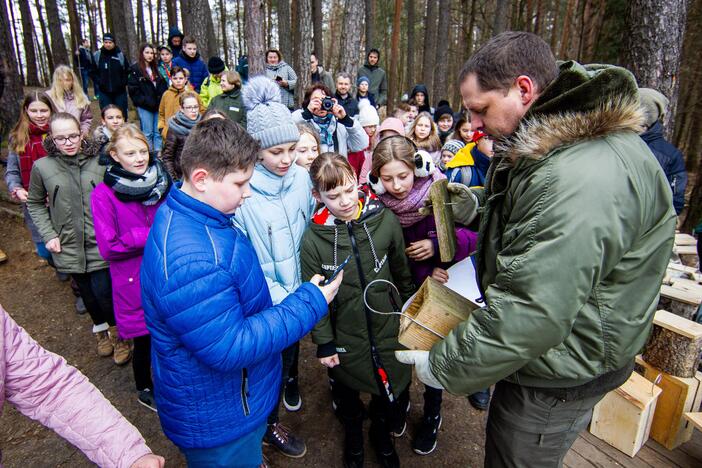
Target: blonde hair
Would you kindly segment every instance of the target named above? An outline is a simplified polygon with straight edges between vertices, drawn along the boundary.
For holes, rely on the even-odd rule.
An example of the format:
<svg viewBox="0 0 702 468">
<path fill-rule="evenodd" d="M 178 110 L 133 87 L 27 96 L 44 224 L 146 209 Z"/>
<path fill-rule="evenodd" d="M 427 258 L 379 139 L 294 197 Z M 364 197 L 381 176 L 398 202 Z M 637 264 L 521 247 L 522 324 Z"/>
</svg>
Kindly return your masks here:
<svg viewBox="0 0 702 468">
<path fill-rule="evenodd" d="M 416 144 L 417 148 L 430 152 L 434 152 L 440 150 L 442 145 L 438 133 L 438 129 L 431 116 L 427 111 L 422 111 L 415 119 L 412 123 L 408 131 L 408 137 Z M 431 128 L 430 134 L 424 139 L 418 140 L 415 134 L 415 129 L 420 119 L 425 118 L 429 121 Z"/>
<path fill-rule="evenodd" d="M 191 98 L 196 99 L 198 105 L 202 105 L 198 94 L 193 91 L 188 90 L 184 92 L 179 95 L 179 105 L 182 107 L 184 104 L 185 100 Z"/>
<path fill-rule="evenodd" d="M 412 141 L 406 137 L 402 136 L 391 136 L 380 141 L 373 152 L 372 159 L 372 164 L 370 174 L 379 178 L 381 168 L 388 163 L 396 160 L 402 162 L 411 170 L 415 170 L 414 157 L 416 148 Z"/>
<path fill-rule="evenodd" d="M 224 75 L 225 76 L 228 83 L 234 85 L 235 88 L 239 89 L 242 85 L 241 78 L 238 72 L 237 72 L 233 70 L 229 70 L 224 73 Z"/>
<path fill-rule="evenodd" d="M 321 143 L 319 134 L 313 126 L 306 122 L 298 123 L 297 126 L 301 138 L 303 134 L 307 134 L 311 135 L 317 144 L 317 147 L 320 148 L 321 147 Z"/>
<path fill-rule="evenodd" d="M 330 152 L 326 152 L 319 155 L 312 163 L 310 169 L 310 175 L 312 182 L 313 189 L 319 192 L 329 191 L 350 181 L 356 181 L 356 175 L 347 158 L 337 153 Z"/>
<path fill-rule="evenodd" d="M 135 139 L 141 141 L 149 149 L 149 145 L 147 139 L 138 127 L 135 124 L 127 123 L 113 132 L 111 139 L 105 151 L 109 154 L 113 151 L 116 151 L 116 145 L 120 140 L 129 139 Z"/>
<path fill-rule="evenodd" d="M 53 74 L 51 87 L 46 93 L 54 103 L 57 112 L 65 111 L 64 93 L 66 92 L 59 80 L 72 76 L 72 89 L 70 90 L 73 94 L 76 106 L 81 110 L 89 106 L 90 101 L 81 87 L 77 77 L 71 68 L 65 65 L 59 65 L 55 70 Z"/>
</svg>

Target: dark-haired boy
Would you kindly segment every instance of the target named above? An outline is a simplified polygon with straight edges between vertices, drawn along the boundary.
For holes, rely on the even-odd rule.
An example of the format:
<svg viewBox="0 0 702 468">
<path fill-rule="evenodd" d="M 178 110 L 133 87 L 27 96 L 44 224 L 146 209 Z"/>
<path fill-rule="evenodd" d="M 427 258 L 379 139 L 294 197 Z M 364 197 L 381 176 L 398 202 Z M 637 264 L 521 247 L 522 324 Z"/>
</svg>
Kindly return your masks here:
<svg viewBox="0 0 702 468">
<path fill-rule="evenodd" d="M 278 392 L 281 387 L 281 351 L 303 337 L 327 311 L 327 305 L 335 296 L 340 280 L 323 287 L 318 284 L 322 277 L 318 274 L 274 307 L 253 247 L 245 235 L 233 225 L 234 212 L 251 195 L 249 183 L 260 146 L 242 128 L 228 119 L 211 119 L 198 124 L 191 132 L 182 152 L 183 183 L 175 185 L 157 214 L 145 248 L 142 269 L 142 295 L 147 325 L 152 336 L 155 394 L 163 431 L 184 453 L 189 466 L 258 466 L 261 462 L 261 444 L 268 416 L 278 401 Z"/>
</svg>

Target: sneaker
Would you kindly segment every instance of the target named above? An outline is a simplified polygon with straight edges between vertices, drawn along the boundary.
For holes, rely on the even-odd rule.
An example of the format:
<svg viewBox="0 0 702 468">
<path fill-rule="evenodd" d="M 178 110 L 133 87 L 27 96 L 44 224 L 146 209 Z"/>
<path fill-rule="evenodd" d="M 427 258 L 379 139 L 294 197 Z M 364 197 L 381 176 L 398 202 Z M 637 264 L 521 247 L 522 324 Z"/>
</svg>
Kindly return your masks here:
<svg viewBox="0 0 702 468">
<path fill-rule="evenodd" d="M 103 331 L 95 333 L 97 344 L 97 354 L 102 357 L 106 357 L 113 354 L 113 345 L 111 340 L 107 331 Z"/>
<path fill-rule="evenodd" d="M 399 468 L 400 466 L 399 458 L 396 452 L 390 433 L 380 431 L 371 424 L 371 428 L 369 432 L 370 441 L 376 454 L 377 459 L 380 465 L 385 468 Z"/>
<path fill-rule="evenodd" d="M 263 440 L 264 445 L 271 445 L 280 451 L 284 455 L 291 458 L 302 458 L 306 453 L 307 449 L 305 443 L 290 432 L 290 429 L 279 423 L 269 424 Z"/>
<path fill-rule="evenodd" d="M 298 378 L 289 378 L 285 386 L 283 401 L 285 407 L 288 411 L 293 412 L 300 410 L 302 403 L 299 391 Z"/>
<path fill-rule="evenodd" d="M 406 415 L 405 416 L 400 423 L 399 421 L 397 426 L 391 430 L 391 435 L 396 438 L 400 438 L 405 434 L 407 426 Z M 408 415 L 410 410 L 411 404 L 408 399 L 407 406 L 405 412 Z"/>
<path fill-rule="evenodd" d="M 87 309 L 84 303 L 83 298 L 79 296 L 79 297 L 76 298 L 75 305 L 76 312 L 80 315 L 86 314 L 87 310 Z"/>
<path fill-rule="evenodd" d="M 157 409 L 153 393 L 150 389 L 147 388 L 138 392 L 138 402 L 152 411 L 157 412 Z"/>
<path fill-rule="evenodd" d="M 442 420 L 441 416 L 439 415 L 432 417 L 424 417 L 420 427 L 415 437 L 412 442 L 412 447 L 415 453 L 422 455 L 427 455 L 434 451 L 437 445 L 437 441 L 438 431 L 441 426 Z"/>
<path fill-rule="evenodd" d="M 490 394 L 490 389 L 486 389 L 469 395 L 468 399 L 471 405 L 477 410 L 484 411 L 488 409 L 491 395 Z"/>
<path fill-rule="evenodd" d="M 118 335 L 116 327 L 112 326 L 109 330 L 110 339 L 111 339 L 114 350 L 113 359 L 115 364 L 120 365 L 124 365 L 130 361 L 132 352 L 131 347 L 129 341 L 125 340 L 121 340 Z"/>
</svg>

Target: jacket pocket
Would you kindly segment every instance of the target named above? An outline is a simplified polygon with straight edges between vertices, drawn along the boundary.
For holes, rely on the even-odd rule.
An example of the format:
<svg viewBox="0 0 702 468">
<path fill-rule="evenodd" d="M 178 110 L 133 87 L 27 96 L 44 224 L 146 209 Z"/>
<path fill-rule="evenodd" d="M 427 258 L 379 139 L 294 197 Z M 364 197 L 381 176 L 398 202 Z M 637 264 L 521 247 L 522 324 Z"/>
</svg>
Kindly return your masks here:
<svg viewBox="0 0 702 468">
<path fill-rule="evenodd" d="M 242 368 L 241 387 L 241 400 L 244 416 L 249 416 L 250 412 L 250 408 L 248 402 L 248 374 L 246 368 Z"/>
</svg>

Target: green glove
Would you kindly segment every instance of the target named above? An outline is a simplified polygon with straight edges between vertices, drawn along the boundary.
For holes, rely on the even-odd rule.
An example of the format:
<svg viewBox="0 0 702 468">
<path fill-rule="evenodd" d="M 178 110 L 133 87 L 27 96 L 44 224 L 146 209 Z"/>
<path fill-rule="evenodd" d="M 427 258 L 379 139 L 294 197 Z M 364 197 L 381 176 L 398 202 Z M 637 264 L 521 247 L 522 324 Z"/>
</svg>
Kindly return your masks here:
<svg viewBox="0 0 702 468">
<path fill-rule="evenodd" d="M 450 206 L 453 212 L 455 222 L 465 225 L 469 224 L 475 219 L 479 205 L 478 199 L 472 191 L 465 185 L 458 183 L 448 183 L 447 188 Z M 426 216 L 433 214 L 433 210 L 431 198 L 424 199 L 424 206 L 419 209 L 419 213 Z"/>
</svg>

